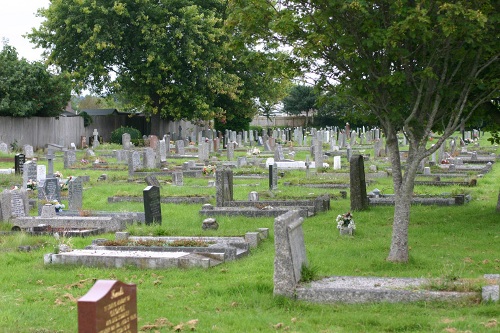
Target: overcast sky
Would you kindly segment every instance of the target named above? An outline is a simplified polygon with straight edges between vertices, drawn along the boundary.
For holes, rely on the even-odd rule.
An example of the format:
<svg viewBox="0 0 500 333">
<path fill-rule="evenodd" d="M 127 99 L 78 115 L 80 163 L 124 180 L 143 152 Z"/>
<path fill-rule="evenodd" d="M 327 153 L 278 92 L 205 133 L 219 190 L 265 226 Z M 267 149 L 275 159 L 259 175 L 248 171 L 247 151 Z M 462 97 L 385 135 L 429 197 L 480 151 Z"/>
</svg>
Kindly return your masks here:
<svg viewBox="0 0 500 333">
<path fill-rule="evenodd" d="M 33 27 L 38 27 L 43 19 L 36 17 L 36 11 L 40 8 L 46 8 L 50 5 L 50 0 L 0 0 L 0 49 L 3 48 L 3 38 L 8 39 L 8 44 L 15 47 L 20 57 L 25 58 L 30 61 L 42 60 L 41 54 L 43 49 L 32 49 L 35 47 L 26 39 L 21 36 L 29 32 Z"/>
</svg>

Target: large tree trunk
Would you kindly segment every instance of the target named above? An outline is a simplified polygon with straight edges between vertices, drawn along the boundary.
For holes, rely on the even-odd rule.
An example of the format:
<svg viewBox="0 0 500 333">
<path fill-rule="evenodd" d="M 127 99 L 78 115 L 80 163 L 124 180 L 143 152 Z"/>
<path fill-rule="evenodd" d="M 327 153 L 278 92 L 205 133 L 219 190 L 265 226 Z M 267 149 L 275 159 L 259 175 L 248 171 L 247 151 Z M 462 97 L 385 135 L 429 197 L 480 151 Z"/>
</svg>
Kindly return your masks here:
<svg viewBox="0 0 500 333">
<path fill-rule="evenodd" d="M 403 176 L 396 132 L 388 133 L 387 139 L 387 143 L 391 158 L 391 162 L 393 175 L 395 202 L 394 213 L 393 230 L 390 251 L 387 260 L 393 262 L 408 262 L 409 258 L 409 254 L 408 233 L 410 221 L 410 208 L 413 194 L 414 184 L 417 169 L 423 155 L 419 155 L 414 147 L 410 147 L 405 169 L 405 173 Z"/>
</svg>

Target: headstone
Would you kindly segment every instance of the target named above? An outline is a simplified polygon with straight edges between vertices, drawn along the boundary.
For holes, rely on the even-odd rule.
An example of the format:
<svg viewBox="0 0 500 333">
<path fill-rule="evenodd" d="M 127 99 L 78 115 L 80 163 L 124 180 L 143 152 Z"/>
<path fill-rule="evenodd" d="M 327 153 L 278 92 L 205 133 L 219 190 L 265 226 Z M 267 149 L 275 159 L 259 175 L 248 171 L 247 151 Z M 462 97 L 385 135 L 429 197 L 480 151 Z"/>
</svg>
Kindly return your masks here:
<svg viewBox="0 0 500 333">
<path fill-rule="evenodd" d="M 131 149 L 131 137 L 129 133 L 123 133 L 122 136 L 122 147 L 124 150 L 128 150 Z"/>
<path fill-rule="evenodd" d="M 477 161 L 478 159 L 477 152 L 475 151 L 473 151 L 471 155 L 471 156 L 470 160 L 473 161 Z"/>
<path fill-rule="evenodd" d="M 34 157 L 34 155 L 33 146 L 29 145 L 24 145 L 23 148 L 24 153 L 25 157 L 30 159 Z"/>
<path fill-rule="evenodd" d="M 145 216 L 145 223 L 148 225 L 155 223 L 162 225 L 161 204 L 160 195 L 160 191 L 159 187 L 155 186 L 147 186 L 143 191 L 143 197 Z"/>
<path fill-rule="evenodd" d="M 80 148 L 83 149 L 89 146 L 87 146 L 87 141 L 86 136 L 81 136 L 80 141 Z"/>
<path fill-rule="evenodd" d="M 149 169 L 154 169 L 158 166 L 156 166 L 156 161 L 155 157 L 156 157 L 154 150 L 152 149 L 154 148 L 146 147 L 144 151 L 143 159 L 144 163 L 144 168 Z"/>
<path fill-rule="evenodd" d="M 259 193 L 257 191 L 253 191 L 249 193 L 248 200 L 252 202 L 256 202 L 259 201 Z"/>
<path fill-rule="evenodd" d="M 274 244 L 275 248 L 274 271 L 273 282 L 274 280 L 274 295 L 281 295 L 291 297 L 294 295 L 296 286 L 301 279 L 301 273 L 302 267 L 308 265 L 305 247 L 304 236 L 302 225 L 304 220 L 299 214 L 298 210 L 293 210 L 275 218 L 274 225 Z"/>
<path fill-rule="evenodd" d="M 351 206 L 351 210 L 355 211 L 358 210 L 363 210 L 367 208 L 369 204 L 367 196 L 364 166 L 363 155 L 353 155 L 350 160 L 350 188 Z"/>
<path fill-rule="evenodd" d="M 283 149 L 281 144 L 278 144 L 274 152 L 274 158 L 275 162 L 283 161 L 285 159 L 284 156 Z"/>
<path fill-rule="evenodd" d="M 235 143 L 233 142 L 228 142 L 227 147 L 227 157 L 228 161 L 232 161 L 234 158 L 234 147 Z"/>
<path fill-rule="evenodd" d="M 341 156 L 334 156 L 333 159 L 333 169 L 336 170 L 341 170 Z"/>
<path fill-rule="evenodd" d="M 178 186 L 183 186 L 183 172 L 173 172 L 172 175 L 172 181 L 173 185 Z"/>
<path fill-rule="evenodd" d="M 217 230 L 219 226 L 215 218 L 208 218 L 202 221 L 202 229 L 205 230 Z"/>
<path fill-rule="evenodd" d="M 177 140 L 175 143 L 175 150 L 176 154 L 180 155 L 184 155 L 185 154 L 185 150 L 184 141 L 182 140 Z"/>
<path fill-rule="evenodd" d="M 68 150 L 64 152 L 64 169 L 69 168 L 76 163 L 76 152 L 73 150 Z"/>
<path fill-rule="evenodd" d="M 216 203 L 217 207 L 224 207 L 229 202 L 233 201 L 233 171 L 229 169 L 217 169 L 215 173 L 216 183 Z"/>
<path fill-rule="evenodd" d="M 157 136 L 155 135 L 149 135 L 149 147 L 153 149 L 154 151 L 157 148 L 159 140 Z"/>
<path fill-rule="evenodd" d="M 40 182 L 42 182 L 46 179 L 46 175 L 47 171 L 46 170 L 46 166 L 44 165 L 37 165 L 37 177 L 36 179 L 38 184 L 40 184 Z"/>
<path fill-rule="evenodd" d="M 29 204 L 28 195 L 26 190 L 18 189 L 13 190 L 4 190 L 0 195 L 0 221 L 8 221 L 14 218 L 27 216 L 29 213 Z"/>
<path fill-rule="evenodd" d="M 56 200 L 60 202 L 61 201 L 60 190 L 59 179 L 54 177 L 55 178 L 46 178 L 43 182 L 43 184 L 39 183 L 38 192 L 38 200 L 44 204 Z"/>
<path fill-rule="evenodd" d="M 73 211 L 76 210 L 80 210 L 82 209 L 83 199 L 83 180 L 79 177 L 72 177 L 68 182 L 68 209 Z"/>
<path fill-rule="evenodd" d="M 6 143 L 2 142 L 0 142 L 0 153 L 7 154 L 8 154 L 9 151 L 8 146 Z"/>
<path fill-rule="evenodd" d="M 92 134 L 93 134 L 92 146 L 94 149 L 98 147 L 99 145 L 99 137 L 97 129 L 94 129 L 94 130 Z"/>
<path fill-rule="evenodd" d="M 141 160 L 140 157 L 139 152 L 135 151 L 132 151 L 129 155 L 128 168 L 129 174 L 132 174 L 137 170 L 141 168 L 142 168 Z"/>
<path fill-rule="evenodd" d="M 136 285 L 130 284 L 126 284 L 120 281 L 112 280 L 97 280 L 93 287 L 83 296 L 79 298 L 77 303 L 78 311 L 78 333 L 138 333 L 137 316 L 137 300 Z"/>
<path fill-rule="evenodd" d="M 276 190 L 278 186 L 278 168 L 276 163 L 269 165 L 269 189 L 272 190 Z"/>
<path fill-rule="evenodd" d="M 23 172 L 24 163 L 26 162 L 26 159 L 24 154 L 20 154 L 20 153 L 15 155 L 15 173 L 18 174 L 22 174 Z"/>
<path fill-rule="evenodd" d="M 162 163 L 167 161 L 167 150 L 168 144 L 165 139 L 159 141 L 159 146 L 160 162 Z"/>
<path fill-rule="evenodd" d="M 24 172 L 23 173 L 23 189 L 27 189 L 27 184 L 30 180 L 38 183 L 37 176 L 37 162 L 32 160 L 32 161 L 25 162 L 23 168 Z"/>
<path fill-rule="evenodd" d="M 151 175 L 149 175 L 145 177 L 145 181 L 148 186 L 155 186 L 159 188 L 161 188 L 161 187 L 160 183 L 156 177 L 157 176 Z"/>
<path fill-rule="evenodd" d="M 424 167 L 423 174 L 426 175 L 431 175 L 431 168 L 429 167 Z"/>
</svg>

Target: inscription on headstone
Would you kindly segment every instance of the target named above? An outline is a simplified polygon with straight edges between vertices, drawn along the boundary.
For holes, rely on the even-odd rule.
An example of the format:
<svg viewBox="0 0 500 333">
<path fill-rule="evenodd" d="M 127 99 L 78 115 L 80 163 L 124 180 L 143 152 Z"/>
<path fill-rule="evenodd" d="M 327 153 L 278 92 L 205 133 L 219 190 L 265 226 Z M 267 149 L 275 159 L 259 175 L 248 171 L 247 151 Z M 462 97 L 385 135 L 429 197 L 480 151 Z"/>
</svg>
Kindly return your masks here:
<svg viewBox="0 0 500 333">
<path fill-rule="evenodd" d="M 161 208 L 160 197 L 160 191 L 159 187 L 155 186 L 147 186 L 143 191 L 143 197 L 145 216 L 145 223 L 149 225 L 154 223 L 161 224 L 162 222 Z"/>
<path fill-rule="evenodd" d="M 24 154 L 16 154 L 15 157 L 15 173 L 18 174 L 22 174 L 23 172 L 23 167 L 26 159 Z"/>
<path fill-rule="evenodd" d="M 138 333 L 137 316 L 137 302 L 136 285 L 128 284 L 114 280 L 97 280 L 93 287 L 83 296 L 78 301 L 78 333 Z"/>
<path fill-rule="evenodd" d="M 83 181 L 80 177 L 76 177 L 69 180 L 68 185 L 68 205 L 69 210 L 81 210 L 82 208 L 83 196 Z"/>
</svg>

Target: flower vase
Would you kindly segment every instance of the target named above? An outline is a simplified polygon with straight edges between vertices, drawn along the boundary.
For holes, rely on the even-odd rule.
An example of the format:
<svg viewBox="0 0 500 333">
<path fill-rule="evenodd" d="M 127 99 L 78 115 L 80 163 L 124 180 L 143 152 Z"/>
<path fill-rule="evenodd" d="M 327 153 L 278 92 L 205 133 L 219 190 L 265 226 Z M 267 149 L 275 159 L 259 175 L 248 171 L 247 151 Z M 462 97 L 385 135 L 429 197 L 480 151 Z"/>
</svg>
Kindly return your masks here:
<svg viewBox="0 0 500 333">
<path fill-rule="evenodd" d="M 352 236 L 354 233 L 354 229 L 351 227 L 343 227 L 339 229 L 340 235 L 348 235 Z"/>
</svg>

